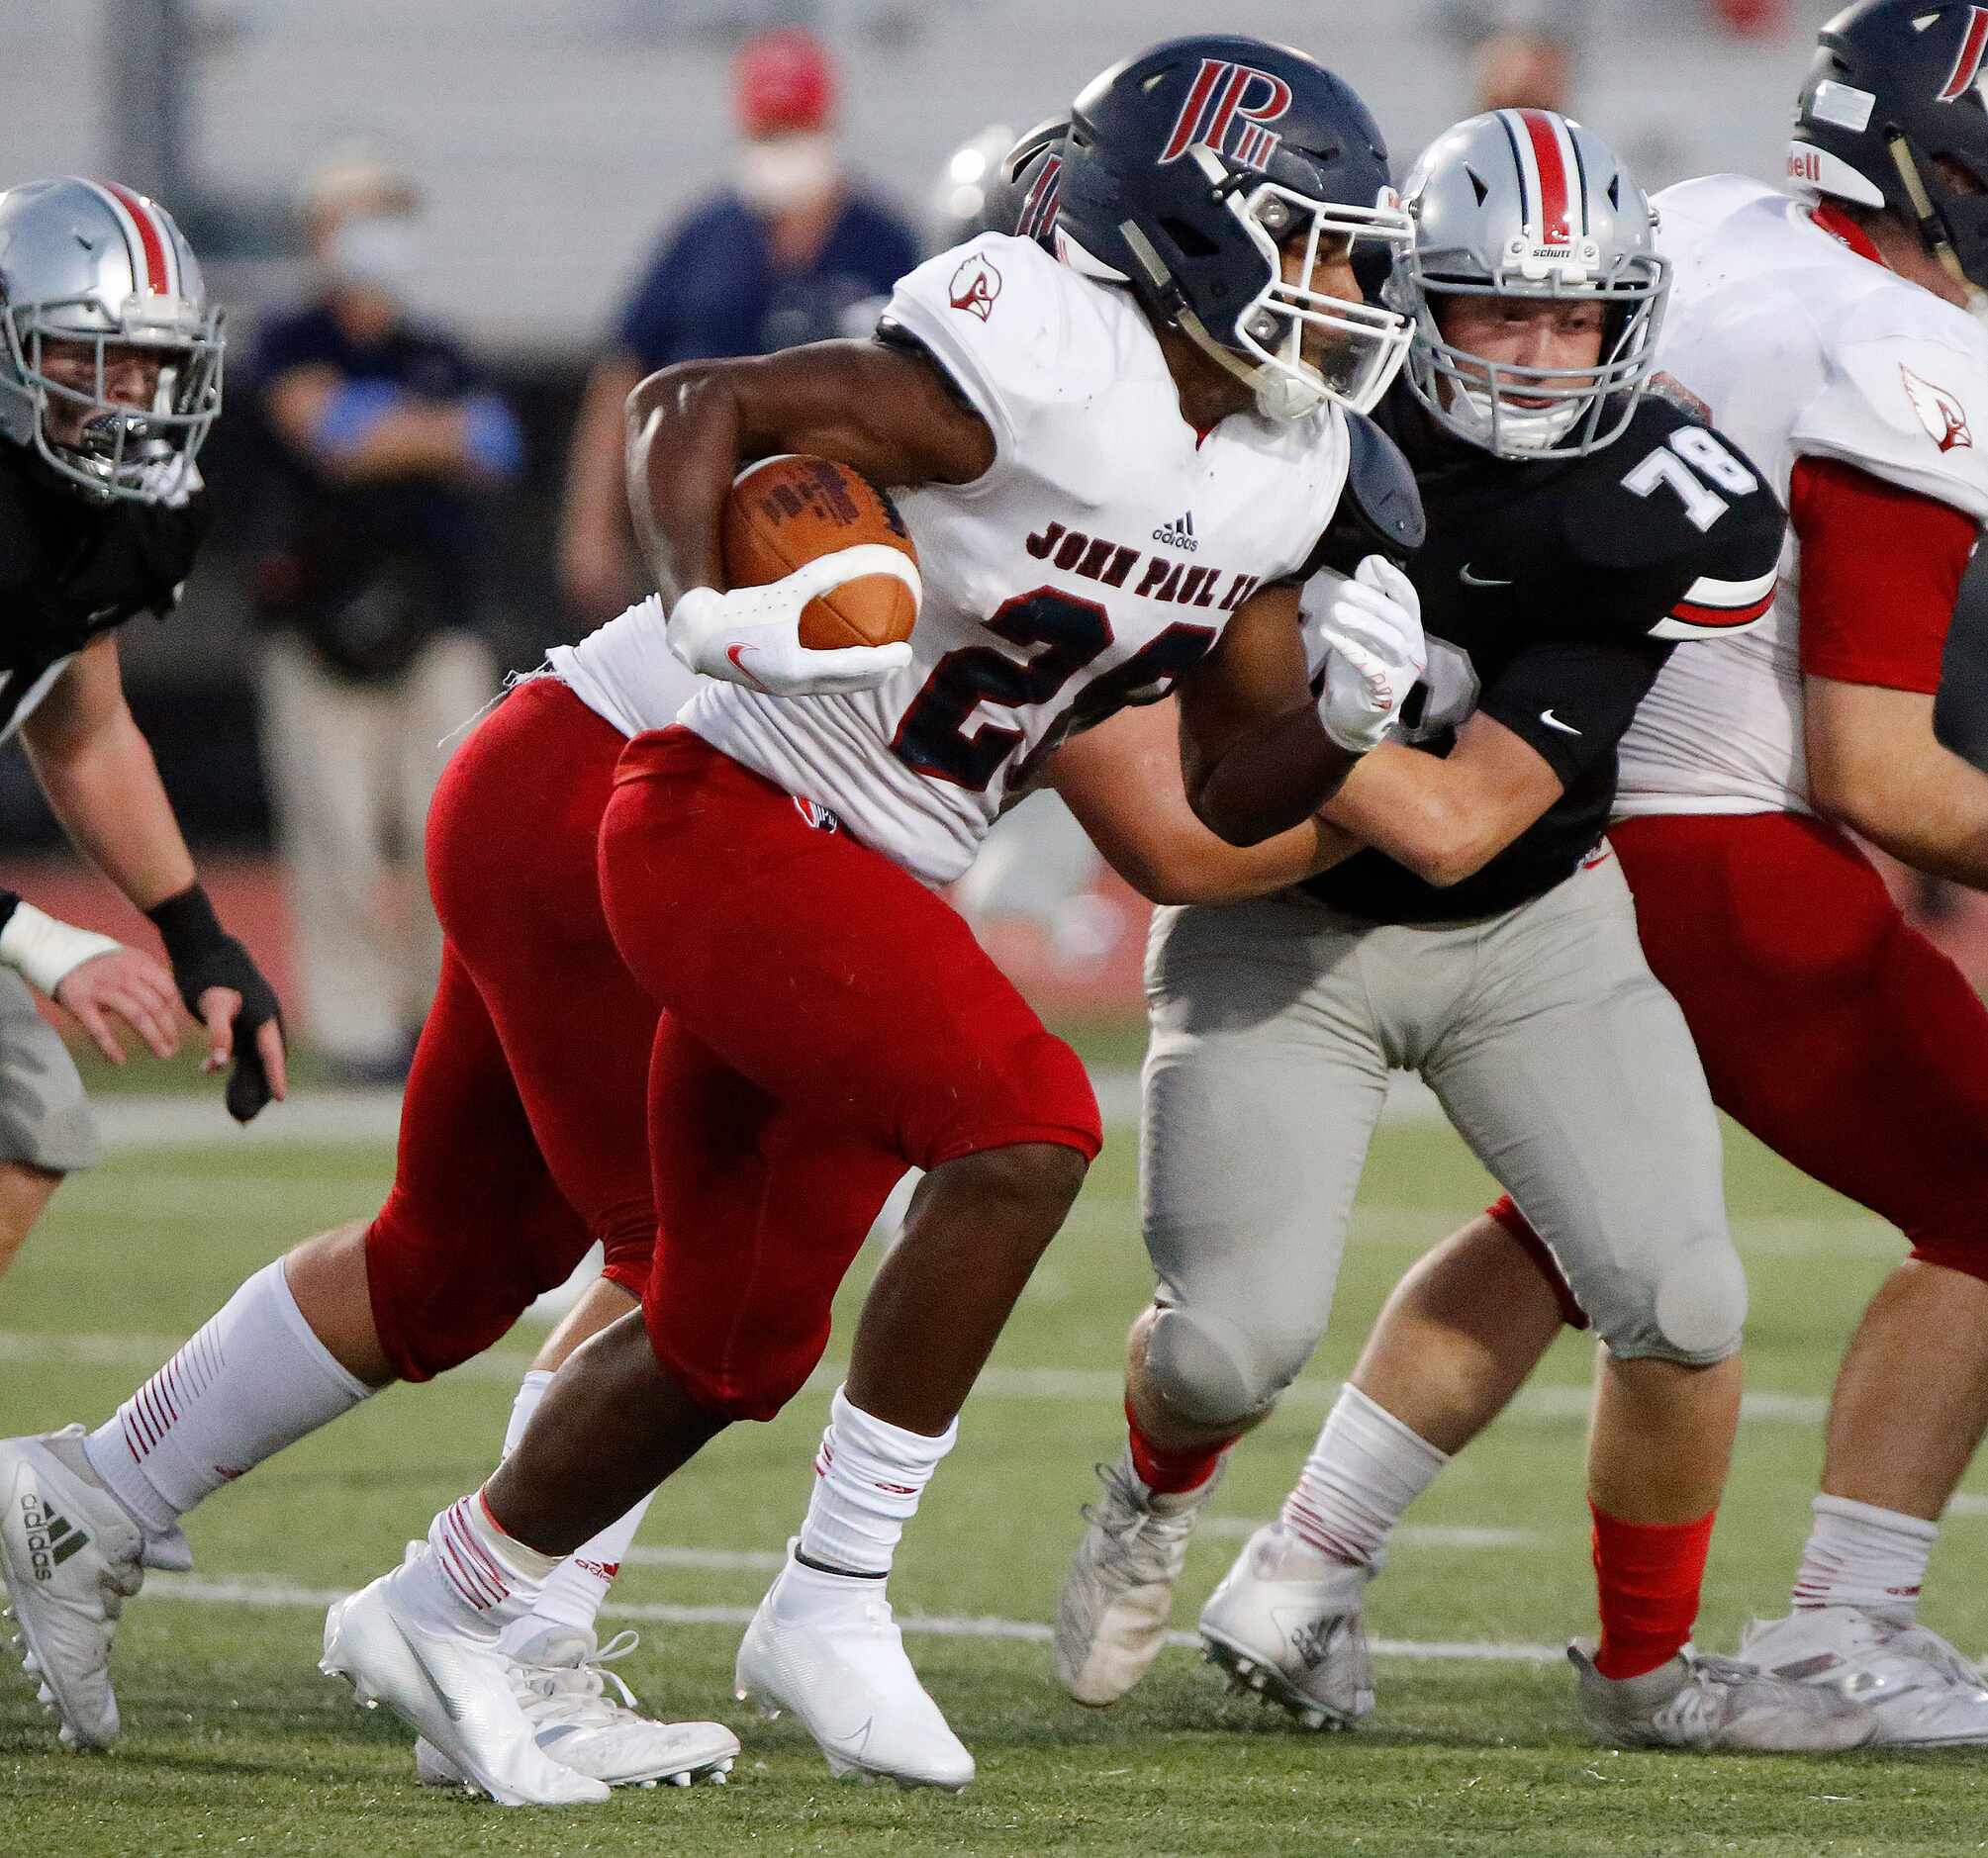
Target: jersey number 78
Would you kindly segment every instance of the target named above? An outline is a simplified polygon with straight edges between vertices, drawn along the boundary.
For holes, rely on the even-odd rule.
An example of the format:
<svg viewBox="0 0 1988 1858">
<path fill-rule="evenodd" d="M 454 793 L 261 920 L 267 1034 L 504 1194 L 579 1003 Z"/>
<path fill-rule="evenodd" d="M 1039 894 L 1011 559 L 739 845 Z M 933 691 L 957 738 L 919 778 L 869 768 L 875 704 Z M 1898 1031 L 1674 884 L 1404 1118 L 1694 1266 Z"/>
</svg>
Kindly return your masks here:
<svg viewBox="0 0 1988 1858">
<path fill-rule="evenodd" d="M 1622 480 L 1624 487 L 1640 498 L 1647 498 L 1662 486 L 1674 491 L 1682 503 L 1685 516 L 1701 532 L 1708 532 L 1730 507 L 1720 490 L 1738 498 L 1758 490 L 1758 480 L 1709 429 L 1692 424 L 1672 429 L 1666 444 L 1650 452 Z"/>
</svg>

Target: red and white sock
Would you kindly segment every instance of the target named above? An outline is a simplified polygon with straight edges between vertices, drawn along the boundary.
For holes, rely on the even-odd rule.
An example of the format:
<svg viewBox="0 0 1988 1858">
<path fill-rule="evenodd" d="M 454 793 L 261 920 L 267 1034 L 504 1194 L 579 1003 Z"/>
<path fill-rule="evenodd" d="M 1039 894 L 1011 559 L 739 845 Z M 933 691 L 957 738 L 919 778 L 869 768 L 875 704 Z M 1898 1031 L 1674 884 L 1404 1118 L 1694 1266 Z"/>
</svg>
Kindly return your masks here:
<svg viewBox="0 0 1988 1858">
<path fill-rule="evenodd" d="M 1905 1624 L 1914 1621 L 1930 1555 L 1939 1533 L 1939 1524 L 1849 1499 L 1819 1495 L 1812 1502 L 1814 1521 L 1793 1587 L 1792 1604 L 1797 1611 L 1838 1605 L 1863 1608 Z"/>
<path fill-rule="evenodd" d="M 545 1580 L 565 1557 L 541 1553 L 508 1533 L 495 1519 L 481 1490 L 460 1499 L 435 1516 L 428 1531 L 429 1564 L 453 1604 L 454 1624 L 485 1635 L 497 1634 L 531 1613 Z"/>
<path fill-rule="evenodd" d="M 880 1576 L 889 1572 L 904 1525 L 915 1512 L 923 1489 L 957 1439 L 957 1420 L 938 1438 L 904 1431 L 857 1408 L 838 1386 L 815 1461 L 816 1480 L 798 1545 L 800 1556 L 815 1567 L 845 1574 Z"/>
<path fill-rule="evenodd" d="M 281 1259 L 245 1280 L 222 1309 L 88 1439 L 84 1449 L 93 1468 L 145 1533 L 164 1535 L 201 1500 L 280 1450 L 352 1409 L 374 1391 L 340 1365 L 307 1324 L 287 1285 Z"/>
<path fill-rule="evenodd" d="M 1695 1621 L 1715 1513 L 1685 1524 L 1637 1524 L 1612 1517 L 1589 1504 L 1601 1633 L 1595 1664 L 1602 1676 L 1616 1681 L 1640 1676 L 1669 1662 L 1688 1640 Z"/>
<path fill-rule="evenodd" d="M 1411 1503 L 1426 1489 L 1450 1458 L 1350 1383 L 1343 1387 L 1280 1513 L 1286 1529 L 1334 1561 L 1378 1571 L 1387 1539 Z"/>
<path fill-rule="evenodd" d="M 587 1541 L 546 1578 L 530 1618 L 513 1628 L 521 1642 L 541 1625 L 554 1624 L 592 1632 L 601 1609 L 653 1497 L 647 1497 Z M 552 1370 L 529 1369 L 524 1375 L 512 1410 L 504 1443 L 504 1455 L 508 1458 L 518 1445 L 554 1375 Z"/>
<path fill-rule="evenodd" d="M 1235 1440 L 1235 1436 L 1210 1445 L 1169 1450 L 1155 1444 L 1141 1428 L 1129 1396 L 1125 1404 L 1130 1459 L 1135 1474 L 1153 1497 L 1179 1496 L 1203 1491 L 1215 1477 Z"/>
</svg>

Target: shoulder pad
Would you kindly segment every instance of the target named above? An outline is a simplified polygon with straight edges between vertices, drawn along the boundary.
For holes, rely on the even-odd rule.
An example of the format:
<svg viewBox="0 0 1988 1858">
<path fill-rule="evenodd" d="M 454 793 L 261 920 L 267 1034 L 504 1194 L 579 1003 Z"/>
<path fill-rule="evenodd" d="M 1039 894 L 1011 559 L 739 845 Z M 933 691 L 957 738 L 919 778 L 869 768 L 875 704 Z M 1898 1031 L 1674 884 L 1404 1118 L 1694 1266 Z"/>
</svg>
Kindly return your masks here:
<svg viewBox="0 0 1988 1858">
<path fill-rule="evenodd" d="M 1988 521 L 1988 337 L 1967 314 L 1910 285 L 1873 293 L 1841 324 L 1827 349 L 1825 388 L 1797 417 L 1790 436 L 1794 454 L 1834 457 L 1890 483 L 1955 507 L 1978 522 Z"/>
<path fill-rule="evenodd" d="M 1335 512 L 1304 567 L 1307 575 L 1326 567 L 1349 575 L 1365 555 L 1379 552 L 1396 561 L 1419 550 L 1426 539 L 1425 511 L 1412 467 L 1396 442 L 1370 417 L 1349 410 L 1344 417 L 1349 442 L 1348 475 Z"/>
<path fill-rule="evenodd" d="M 1756 465 L 1730 439 L 1665 400 L 1649 396 L 1620 439 L 1588 457 L 1551 488 L 1559 504 L 1559 529 L 1572 573 L 1593 617 L 1609 629 L 1678 639 L 1735 633 L 1762 620 L 1772 606 L 1786 533 L 1786 512 Z"/>
<path fill-rule="evenodd" d="M 882 318 L 927 350 L 994 429 L 998 446 L 1007 450 L 1038 410 L 1085 393 L 1111 364 L 1108 339 L 1101 334 L 1094 307 L 1079 301 L 1085 293 L 1101 288 L 1080 278 L 1034 242 L 987 232 L 926 261 L 899 281 Z"/>
</svg>

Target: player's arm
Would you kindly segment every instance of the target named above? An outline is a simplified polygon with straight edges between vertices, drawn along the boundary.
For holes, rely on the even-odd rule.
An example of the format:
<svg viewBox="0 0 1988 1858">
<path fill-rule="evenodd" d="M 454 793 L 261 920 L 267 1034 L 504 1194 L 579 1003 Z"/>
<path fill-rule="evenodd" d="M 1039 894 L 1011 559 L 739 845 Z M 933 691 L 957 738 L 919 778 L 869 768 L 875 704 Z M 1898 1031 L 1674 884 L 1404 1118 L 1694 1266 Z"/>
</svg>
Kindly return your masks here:
<svg viewBox="0 0 1988 1858">
<path fill-rule="evenodd" d="M 1047 777 L 1111 868 L 1147 900 L 1161 904 L 1226 903 L 1272 893 L 1325 870 L 1363 849 L 1359 841 L 1314 816 L 1250 848 L 1234 846 L 1217 837 L 1196 816 L 1187 799 L 1181 765 L 1181 736 L 1174 698 L 1155 703 L 1128 707 L 1063 744 L 1049 762 Z"/>
<path fill-rule="evenodd" d="M 1207 828 L 1232 845 L 1253 846 L 1301 824 L 1337 790 L 1356 760 L 1385 737 L 1423 667 L 1425 656 L 1417 597 L 1405 577 L 1379 556 L 1370 556 L 1352 579 L 1339 582 L 1328 604 L 1310 617 L 1310 627 L 1324 647 L 1322 694 L 1312 698 L 1298 588 L 1286 583 L 1267 587 L 1237 609 L 1213 651 L 1180 682 L 1181 760 L 1188 804 Z"/>
<path fill-rule="evenodd" d="M 883 485 L 965 484 L 984 476 L 994 463 L 996 442 L 987 420 L 962 400 L 938 366 L 918 347 L 879 340 L 839 340 L 806 345 L 764 357 L 684 362 L 662 370 L 640 383 L 626 403 L 627 489 L 641 550 L 667 605 L 694 588 L 726 589 L 718 541 L 719 514 L 731 482 L 743 462 L 778 453 L 800 453 L 839 460 Z"/>
<path fill-rule="evenodd" d="M 1439 758 L 1400 744 L 1385 744 L 1362 760 L 1324 810 L 1324 819 L 1392 858 L 1432 885 L 1447 887 L 1470 877 L 1522 835 L 1558 800 L 1565 789 L 1552 767 L 1518 735 L 1488 715 L 1476 714 L 1462 724 L 1451 756 Z"/>
<path fill-rule="evenodd" d="M 229 1090 L 229 1108 L 244 1122 L 271 1096 L 285 1095 L 284 1044 L 275 996 L 239 943 L 224 932 L 200 883 L 150 750 L 124 697 L 115 636 L 106 632 L 80 652 L 22 725 L 22 740 L 50 808 L 76 845 L 159 930 L 187 1008 L 206 1025 L 209 1039 L 208 1070 L 237 1060 Z"/>
<path fill-rule="evenodd" d="M 879 339 L 817 343 L 758 359 L 690 361 L 663 370 L 641 384 L 627 403 L 627 489 L 638 543 L 667 609 L 665 643 L 690 670 L 785 697 L 840 694 L 874 687 L 911 663 L 908 642 L 819 650 L 801 645 L 798 624 L 807 602 L 868 573 L 893 573 L 917 591 L 915 572 L 902 554 L 874 545 L 832 550 L 763 587 L 727 591 L 718 533 L 722 505 L 740 463 L 775 453 L 805 453 L 839 461 L 886 485 L 966 484 L 987 475 L 996 456 L 993 430 L 922 348 Z"/>
<path fill-rule="evenodd" d="M 1816 806 L 1907 864 L 1934 875 L 1988 889 L 1988 777 L 1937 740 L 1933 711 L 1943 645 L 1959 584 L 1978 532 L 1971 517 L 1941 501 L 1883 482 L 1846 463 L 1807 457 L 1798 463 L 1790 502 L 1801 550 L 1802 651 L 1805 730 L 1811 796 Z"/>
<path fill-rule="evenodd" d="M 1474 710 L 1459 727 L 1450 755 L 1440 758 L 1397 743 L 1384 744 L 1361 763 L 1325 810 L 1326 818 L 1385 853 L 1433 885 L 1448 886 L 1472 876 L 1521 836 L 1573 785 L 1613 761 L 1619 743 L 1672 647 L 1648 637 L 1545 641 L 1519 654 L 1479 696 Z"/>
</svg>

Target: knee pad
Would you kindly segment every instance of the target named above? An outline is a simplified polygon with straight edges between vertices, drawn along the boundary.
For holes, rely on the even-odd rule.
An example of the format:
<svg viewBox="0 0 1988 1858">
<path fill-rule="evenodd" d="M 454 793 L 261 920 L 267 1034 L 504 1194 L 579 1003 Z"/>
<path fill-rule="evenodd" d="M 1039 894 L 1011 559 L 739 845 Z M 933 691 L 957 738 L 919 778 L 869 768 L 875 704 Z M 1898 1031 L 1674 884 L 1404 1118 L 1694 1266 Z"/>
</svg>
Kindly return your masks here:
<svg viewBox="0 0 1988 1858">
<path fill-rule="evenodd" d="M 1193 1427 L 1222 1430 L 1248 1423 L 1270 1408 L 1300 1371 L 1312 1345 L 1281 1345 L 1225 1318 L 1175 1306 L 1162 1306 L 1152 1324 L 1147 1339 L 1146 1367 L 1155 1388 L 1175 1416 Z"/>
<path fill-rule="evenodd" d="M 1081 1059 L 1066 1042 L 1038 1029 L 1006 1045 L 978 1077 L 926 1122 L 927 1111 L 914 1118 L 902 1150 L 910 1161 L 928 1169 L 967 1155 L 1026 1144 L 1053 1143 L 1074 1150 L 1088 1162 L 1095 1158 L 1103 1142 L 1101 1119 L 1088 1072 Z"/>
<path fill-rule="evenodd" d="M 369 1292 L 376 1331 L 389 1363 L 404 1381 L 426 1381 L 483 1352 L 501 1339 L 539 1295 L 563 1283 L 586 1250 L 583 1234 L 577 1249 L 539 1250 L 492 1245 L 487 1227 L 453 1232 L 418 1215 L 394 1192 L 367 1232 L 364 1242 Z"/>
<path fill-rule="evenodd" d="M 688 1331 L 650 1296 L 644 1298 L 643 1313 L 650 1346 L 659 1363 L 698 1406 L 728 1421 L 771 1422 L 804 1387 L 824 1353 L 830 1333 L 826 1313 L 811 1334 L 798 1328 L 777 1336 L 762 1334 L 748 1350 L 716 1349 L 703 1325 L 693 1323 Z"/>
<path fill-rule="evenodd" d="M 1670 1255 L 1651 1277 L 1623 1282 L 1618 1290 L 1632 1299 L 1630 1306 L 1604 1321 L 1597 1317 L 1597 1331 L 1612 1352 L 1625 1358 L 1650 1357 L 1702 1366 L 1728 1357 L 1739 1349 L 1749 1304 L 1744 1268 L 1729 1239 L 1700 1240 Z"/>
</svg>

